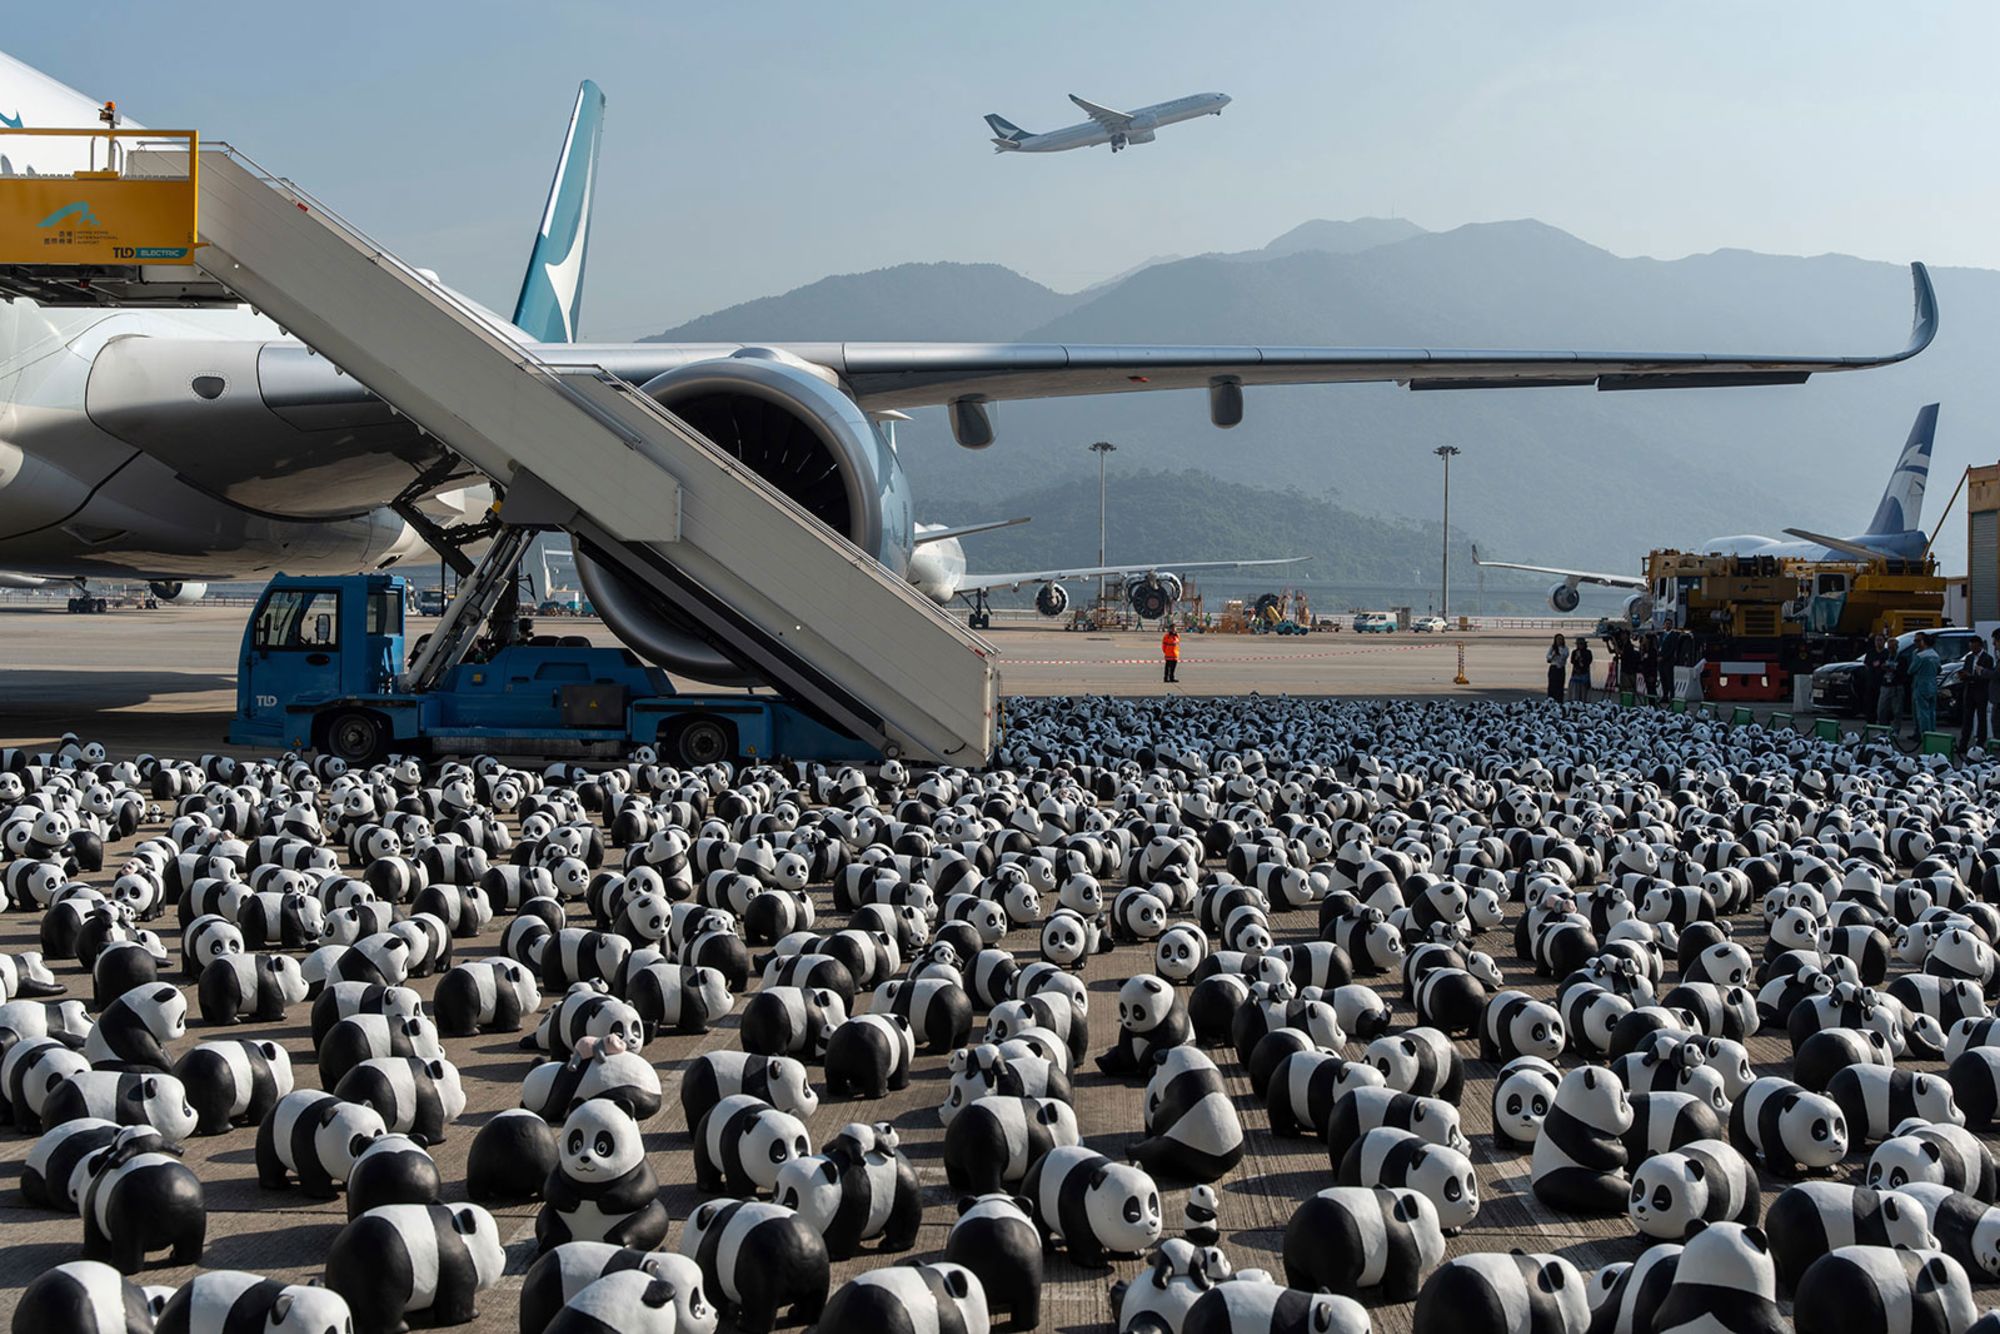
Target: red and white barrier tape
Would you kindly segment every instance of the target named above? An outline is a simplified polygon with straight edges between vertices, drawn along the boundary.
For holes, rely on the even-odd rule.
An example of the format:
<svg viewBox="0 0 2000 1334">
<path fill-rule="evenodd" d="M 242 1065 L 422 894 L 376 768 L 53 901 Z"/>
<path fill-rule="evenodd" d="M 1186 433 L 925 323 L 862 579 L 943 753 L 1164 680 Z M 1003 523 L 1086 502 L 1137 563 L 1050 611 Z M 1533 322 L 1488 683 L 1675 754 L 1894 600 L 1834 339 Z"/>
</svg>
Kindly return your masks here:
<svg viewBox="0 0 2000 1334">
<path fill-rule="evenodd" d="M 1456 642 L 1440 641 L 1435 643 L 1386 645 L 1323 651 L 1223 657 L 1182 657 L 1179 662 L 1195 664 L 1229 664 L 1253 662 L 1272 662 L 1373 655 L 1396 652 L 1457 648 Z M 1080 666 L 1131 665 L 1160 666 L 1164 660 L 1157 655 L 1137 658 L 1102 659 L 1025 659 L 1003 656 L 999 660 L 1001 665 Z"/>
</svg>

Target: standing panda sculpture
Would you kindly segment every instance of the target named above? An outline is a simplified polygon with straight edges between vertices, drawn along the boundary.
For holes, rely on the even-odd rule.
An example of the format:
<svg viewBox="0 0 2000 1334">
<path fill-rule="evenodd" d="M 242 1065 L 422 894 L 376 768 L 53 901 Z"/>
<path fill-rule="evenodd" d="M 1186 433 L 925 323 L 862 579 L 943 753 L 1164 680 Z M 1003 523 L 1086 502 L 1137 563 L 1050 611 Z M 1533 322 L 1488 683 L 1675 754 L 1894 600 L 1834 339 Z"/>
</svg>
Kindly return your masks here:
<svg viewBox="0 0 2000 1334">
<path fill-rule="evenodd" d="M 525 1108 L 505 1109 L 484 1123 L 475 1134 L 468 1154 L 466 1187 L 469 1199 L 479 1203 L 514 1203 L 540 1199 L 548 1176 L 556 1170 L 560 1156 L 558 1130 L 537 1113 Z"/>
<path fill-rule="evenodd" d="M 778 1169 L 774 1193 L 777 1202 L 791 1209 L 823 1235 L 831 1259 L 846 1260 L 859 1253 L 861 1242 L 881 1236 L 880 1254 L 894 1254 L 914 1246 L 922 1218 L 921 1192 L 913 1169 L 900 1150 L 895 1130 L 888 1124 L 849 1123 L 816 1155 L 794 1155 Z"/>
<path fill-rule="evenodd" d="M 35 1334 L 39 1331 L 62 1334 L 153 1334 L 156 1319 L 144 1292 L 111 1266 L 95 1261 L 71 1261 L 40 1273 L 21 1292 L 10 1327 L 21 1334 Z"/>
<path fill-rule="evenodd" d="M 1853 1246 L 1835 1250 L 1814 1261 L 1800 1280 L 1792 1314 L 1795 1334 L 1879 1334 L 1890 1329 L 1915 1334 L 1964 1334 L 1980 1317 L 1967 1274 L 1957 1260 L 1938 1250 L 1894 1250 L 1879 1246 Z"/>
<path fill-rule="evenodd" d="M 1438 1223 L 1447 1236 L 1455 1235 L 1475 1219 L 1479 1206 L 1476 1176 L 1468 1157 L 1454 1148 L 1433 1144 L 1409 1132 L 1385 1126 L 1370 1130 L 1352 1145 L 1335 1166 L 1341 1186 L 1414 1189 L 1431 1203 Z"/>
<path fill-rule="evenodd" d="M 1787 1334 L 1787 1325 L 1777 1304 L 1776 1267 L 1764 1232 L 1756 1227 L 1720 1221 L 1698 1229 L 1684 1245 L 1670 1287 L 1655 1316 L 1654 1334 L 1707 1334 L 1719 1326 L 1733 1334 Z"/>
<path fill-rule="evenodd" d="M 354 1318 L 354 1334 L 403 1334 L 409 1313 L 422 1312 L 429 1324 L 445 1326 L 469 1323 L 478 1317 L 477 1294 L 499 1282 L 506 1258 L 494 1217 L 475 1204 L 405 1203 L 374 1207 L 347 1224 L 333 1240 L 326 1259 L 326 1286 L 346 1299 Z"/>
<path fill-rule="evenodd" d="M 1128 1156 L 1156 1178 L 1199 1183 L 1215 1182 L 1234 1168 L 1246 1149 L 1242 1125 L 1218 1067 L 1206 1054 L 1188 1044 L 1157 1051 L 1144 1102 L 1144 1139 L 1128 1150 Z"/>
<path fill-rule="evenodd" d="M 1362 1059 L 1382 1073 L 1387 1087 L 1397 1091 L 1457 1102 L 1463 1090 L 1464 1076 L 1463 1060 L 1449 1037 L 1436 1028 L 1416 1026 L 1372 1040 Z"/>
<path fill-rule="evenodd" d="M 219 1135 L 236 1125 L 259 1124 L 280 1099 L 293 1092 L 295 1081 L 288 1051 L 275 1041 L 231 1039 L 202 1042 L 183 1055 L 173 1069 L 197 1115 L 195 1135 Z"/>
<path fill-rule="evenodd" d="M 945 1259 L 965 1266 L 978 1277 L 987 1296 L 989 1318 L 997 1309 L 1006 1309 L 1009 1328 L 1032 1330 L 1040 1325 L 1044 1265 L 1042 1240 L 1036 1225 L 1013 1196 L 996 1193 L 962 1197 L 946 1244 Z"/>
<path fill-rule="evenodd" d="M 956 1116 L 945 1131 L 943 1152 L 947 1181 L 953 1190 L 986 1195 L 1023 1182 L 1034 1162 L 1054 1148 L 1081 1143 L 1075 1109 L 1060 1100 L 1027 1096 L 990 1095 L 976 1100 Z"/>
<path fill-rule="evenodd" d="M 1188 1043 L 1193 1033 L 1187 1009 L 1170 983 L 1152 974 L 1141 974 L 1126 980 L 1120 987 L 1118 1004 L 1119 1036 L 1113 1048 L 1096 1059 L 1100 1070 L 1113 1075 L 1129 1075 L 1149 1071 L 1154 1053 Z"/>
<path fill-rule="evenodd" d="M 983 1286 L 977 1276 L 964 1266 L 949 1262 L 880 1268 L 861 1274 L 841 1286 L 828 1300 L 816 1326 L 817 1334 L 987 1334 L 991 1324 Z"/>
<path fill-rule="evenodd" d="M 110 1145 L 85 1159 L 78 1169 L 89 1176 L 78 1205 L 83 1221 L 83 1259 L 105 1262 L 127 1275 L 140 1271 L 150 1253 L 167 1249 L 172 1266 L 196 1264 L 204 1246 L 207 1219 L 202 1183 L 179 1159 L 179 1147 L 169 1145 L 155 1129 L 130 1127 L 121 1129 Z"/>
<path fill-rule="evenodd" d="M 1555 1099 L 1534 1142 L 1531 1161 L 1532 1188 L 1537 1197 L 1553 1208 L 1576 1214 L 1606 1215 L 1624 1212 L 1630 1184 L 1625 1171 L 1628 1157 L 1622 1138 L 1633 1122 L 1631 1104 L 1615 1076 L 1606 1067 L 1587 1065 L 1569 1071 L 1558 1086 Z"/>
<path fill-rule="evenodd" d="M 1416 1299 L 1412 1334 L 1585 1334 L 1591 1322 L 1584 1278 L 1572 1263 L 1561 1256 L 1516 1252 L 1502 1253 L 1485 1252 L 1466 1255 L 1443 1263 L 1428 1277 Z"/>
<path fill-rule="evenodd" d="M 697 1189 L 709 1194 L 728 1194 L 741 1198 L 770 1193 L 776 1188 L 782 1168 L 794 1159 L 809 1157 L 813 1151 L 803 1122 L 791 1115 L 777 1110 L 752 1094 L 735 1094 L 723 1099 L 704 1116 L 694 1135 L 694 1175 Z"/>
<path fill-rule="evenodd" d="M 1857 1244 L 1883 1245 L 1903 1249 L 1936 1249 L 1939 1244 L 1920 1200 L 1911 1194 L 1816 1180 L 1793 1185 L 1780 1192 L 1766 1213 L 1766 1232 L 1781 1290 L 1794 1290 L 1813 1261 L 1833 1250 Z"/>
<path fill-rule="evenodd" d="M 281 1097 L 260 1124 L 255 1152 L 259 1184 L 263 1189 L 284 1189 L 295 1176 L 302 1192 L 310 1198 L 332 1199 L 346 1180 L 354 1162 L 372 1141 L 388 1132 L 383 1117 L 370 1105 L 347 1101 L 331 1094 L 302 1090 Z"/>
<path fill-rule="evenodd" d="M 1214 1285 L 1189 1308 L 1179 1334 L 1367 1334 L 1371 1327 L 1367 1310 L 1353 1299 L 1328 1293 L 1306 1292 L 1239 1274 L 1230 1281 Z"/>
<path fill-rule="evenodd" d="M 1776 1076 L 1759 1077 L 1730 1108 L 1729 1141 L 1741 1152 L 1778 1176 L 1796 1179 L 1818 1169 L 1832 1168 L 1846 1155 L 1848 1132 L 1845 1118 L 1838 1104 L 1824 1095 L 1811 1093 L 1794 1083 Z"/>
<path fill-rule="evenodd" d="M 692 1259 L 676 1252 L 646 1251 L 592 1242 L 568 1242 L 539 1257 L 528 1270 L 521 1285 L 518 1304 L 519 1326 L 529 1330 L 549 1330 L 565 1306 L 573 1303 L 590 1308 L 605 1324 L 605 1329 L 591 1334 L 613 1334 L 634 1329 L 629 1317 L 634 1294 L 603 1291 L 590 1303 L 577 1303 L 578 1296 L 608 1277 L 635 1271 L 647 1281 L 661 1281 L 671 1287 L 670 1303 L 674 1318 L 671 1334 L 715 1334 L 720 1314 L 704 1292 L 701 1267 Z"/>
<path fill-rule="evenodd" d="M 1289 1287 L 1310 1291 L 1325 1290 L 1352 1297 L 1374 1287 L 1387 1302 L 1415 1299 L 1426 1277 L 1444 1260 L 1445 1240 L 1434 1205 L 1420 1192 L 1405 1188 L 1337 1186 L 1308 1197 L 1294 1211 L 1286 1227 L 1283 1249 L 1285 1280 Z"/>
<path fill-rule="evenodd" d="M 1088 1148 L 1078 1145 L 1052 1148 L 1028 1168 L 1022 1194 L 1045 1237 L 1061 1243 L 1074 1264 L 1087 1268 L 1105 1268 L 1108 1255 L 1142 1254 L 1160 1238 L 1163 1220 L 1158 1189 L 1149 1175 L 1139 1168 L 1118 1164 Z"/>
<path fill-rule="evenodd" d="M 1734 1147 L 1719 1139 L 1697 1141 L 1647 1158 L 1634 1172 L 1628 1212 L 1636 1229 L 1642 1234 L 1668 1241 L 1683 1241 L 1700 1225 L 1723 1221 L 1753 1225 L 1761 1221 L 1761 1189 L 1754 1169 Z"/>
<path fill-rule="evenodd" d="M 310 1285 L 285 1285 L 252 1273 L 230 1270 L 202 1270 L 176 1291 L 162 1308 L 153 1327 L 155 1334 L 233 1334 L 239 1330 L 255 1330 L 263 1334 L 321 1334 L 328 1330 L 346 1331 L 352 1327 L 352 1316 L 344 1298 L 329 1289 Z"/>
<path fill-rule="evenodd" d="M 712 1298 L 733 1318 L 734 1327 L 743 1334 L 771 1334 L 780 1310 L 788 1308 L 791 1321 L 811 1324 L 818 1319 L 826 1303 L 830 1279 L 828 1254 L 820 1235 L 791 1210 L 766 1202 L 708 1201 L 696 1207 L 684 1226 L 678 1250 L 698 1263 Z"/>
<path fill-rule="evenodd" d="M 536 1222 L 536 1239 L 542 1252 L 571 1240 L 597 1241 L 644 1250 L 656 1249 L 666 1236 L 669 1221 L 637 1122 L 617 1105 L 605 1100 L 590 1100 L 578 1106 L 566 1119 L 559 1137 L 559 1160 L 543 1187 L 543 1205 Z"/>
</svg>

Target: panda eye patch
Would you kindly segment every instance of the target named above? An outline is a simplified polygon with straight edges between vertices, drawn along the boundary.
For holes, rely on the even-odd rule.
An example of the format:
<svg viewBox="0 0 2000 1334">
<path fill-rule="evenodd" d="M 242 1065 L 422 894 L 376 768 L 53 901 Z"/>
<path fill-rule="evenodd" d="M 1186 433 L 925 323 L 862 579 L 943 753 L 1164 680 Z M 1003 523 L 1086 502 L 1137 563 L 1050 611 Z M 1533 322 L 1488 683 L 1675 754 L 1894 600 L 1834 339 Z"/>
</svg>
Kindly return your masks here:
<svg viewBox="0 0 2000 1334">
<path fill-rule="evenodd" d="M 1523 1100 L 1517 1093 L 1509 1096 L 1505 1105 L 1506 1112 L 1510 1115 L 1519 1115 L 1523 1108 Z"/>
<path fill-rule="evenodd" d="M 1538 1116 L 1545 1115 L 1548 1109 L 1547 1099 L 1538 1094 L 1532 1101 L 1532 1111 Z"/>
<path fill-rule="evenodd" d="M 573 1131 L 569 1138 L 568 1151 L 573 1155 L 582 1153 L 585 1145 L 585 1137 L 581 1131 Z"/>
<path fill-rule="evenodd" d="M 1137 1197 L 1130 1197 L 1125 1203 L 1123 1210 L 1123 1216 L 1127 1222 L 1136 1224 L 1140 1222 L 1143 1216 L 1143 1209 L 1141 1203 Z"/>
</svg>

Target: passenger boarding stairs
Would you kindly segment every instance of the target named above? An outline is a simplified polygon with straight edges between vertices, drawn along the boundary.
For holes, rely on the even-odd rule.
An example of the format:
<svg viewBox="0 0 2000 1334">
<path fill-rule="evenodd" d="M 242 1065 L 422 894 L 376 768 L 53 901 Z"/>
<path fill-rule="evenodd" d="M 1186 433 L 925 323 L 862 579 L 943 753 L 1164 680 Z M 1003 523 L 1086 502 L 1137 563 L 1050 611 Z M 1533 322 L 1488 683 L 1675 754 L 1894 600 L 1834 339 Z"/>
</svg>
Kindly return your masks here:
<svg viewBox="0 0 2000 1334">
<path fill-rule="evenodd" d="M 561 527 L 715 636 L 718 646 L 760 672 L 782 693 L 892 756 L 976 766 L 988 760 L 994 744 L 997 674 L 989 646 L 892 573 L 627 382 L 601 371 L 552 367 L 436 283 L 412 269 L 301 191 L 230 152 L 201 153 L 198 267 L 364 385 L 506 491 L 502 521 Z M 165 154 L 151 169 L 167 174 L 186 163 L 184 154 Z"/>
</svg>

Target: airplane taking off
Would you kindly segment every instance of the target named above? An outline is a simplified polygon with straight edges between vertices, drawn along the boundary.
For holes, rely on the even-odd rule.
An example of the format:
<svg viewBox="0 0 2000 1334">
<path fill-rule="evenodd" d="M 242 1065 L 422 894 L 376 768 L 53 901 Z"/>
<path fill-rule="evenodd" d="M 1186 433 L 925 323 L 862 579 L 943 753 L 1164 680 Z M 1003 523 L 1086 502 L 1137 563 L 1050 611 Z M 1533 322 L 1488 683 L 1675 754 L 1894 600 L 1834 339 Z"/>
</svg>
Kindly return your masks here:
<svg viewBox="0 0 2000 1334">
<path fill-rule="evenodd" d="M 104 288 L 32 273 L 11 277 L 13 298 L 0 304 L 0 570 L 64 579 L 135 578 L 187 596 L 196 581 L 386 569 L 430 546 L 459 554 L 484 530 L 486 480 L 356 379 L 245 306 L 159 307 L 102 305 Z M 593 83 L 580 89 L 524 284 L 511 319 L 450 294 L 542 365 L 605 374 L 631 384 L 899 578 L 921 569 L 908 474 L 882 428 L 894 411 L 942 406 L 958 445 L 978 450 L 994 443 L 993 402 L 1170 389 L 1205 390 L 1210 423 L 1225 429 L 1242 421 L 1246 386 L 1396 381 L 1417 389 L 1465 389 L 1540 384 L 1626 389 L 1798 384 L 1812 375 L 1886 366 L 1921 353 L 1936 333 L 1936 300 L 1924 266 L 1911 265 L 1915 313 L 1908 344 L 1887 356 L 1737 356 L 1692 353 L 973 343 L 575 343 L 605 99 Z M 674 610 L 641 584 L 578 550 L 578 579 L 611 630 L 638 653 L 682 676 L 718 685 L 761 680 L 705 623 Z M 0 54 L 0 97 L 34 128 L 98 128 L 100 102 Z M 0 173 L 66 174 L 88 167 L 85 137 L 13 143 Z"/>
<path fill-rule="evenodd" d="M 1211 92 L 1191 95 L 1125 113 L 1094 103 L 1070 93 L 1070 100 L 1091 119 L 1052 132 L 1032 133 L 1021 129 L 995 113 L 983 117 L 993 132 L 995 152 L 1053 152 L 1109 144 L 1114 154 L 1130 144 L 1152 143 L 1159 128 L 1205 115 L 1218 115 L 1233 100 L 1225 94 Z"/>
<path fill-rule="evenodd" d="M 1832 537 L 1797 528 L 1784 529 L 1792 541 L 1751 534 L 1719 537 L 1692 549 L 1698 553 L 1810 560 L 1918 560 L 1928 548 L 1930 539 L 1920 524 L 1939 408 L 1935 402 L 1920 408 L 1866 532 L 1849 537 Z M 1644 576 L 1607 574 L 1481 559 L 1474 547 L 1474 562 L 1486 568 L 1507 569 L 1557 576 L 1563 581 L 1551 587 L 1548 598 L 1552 610 L 1566 614 L 1575 610 L 1579 602 L 1578 586 L 1583 583 L 1648 593 Z"/>
</svg>

